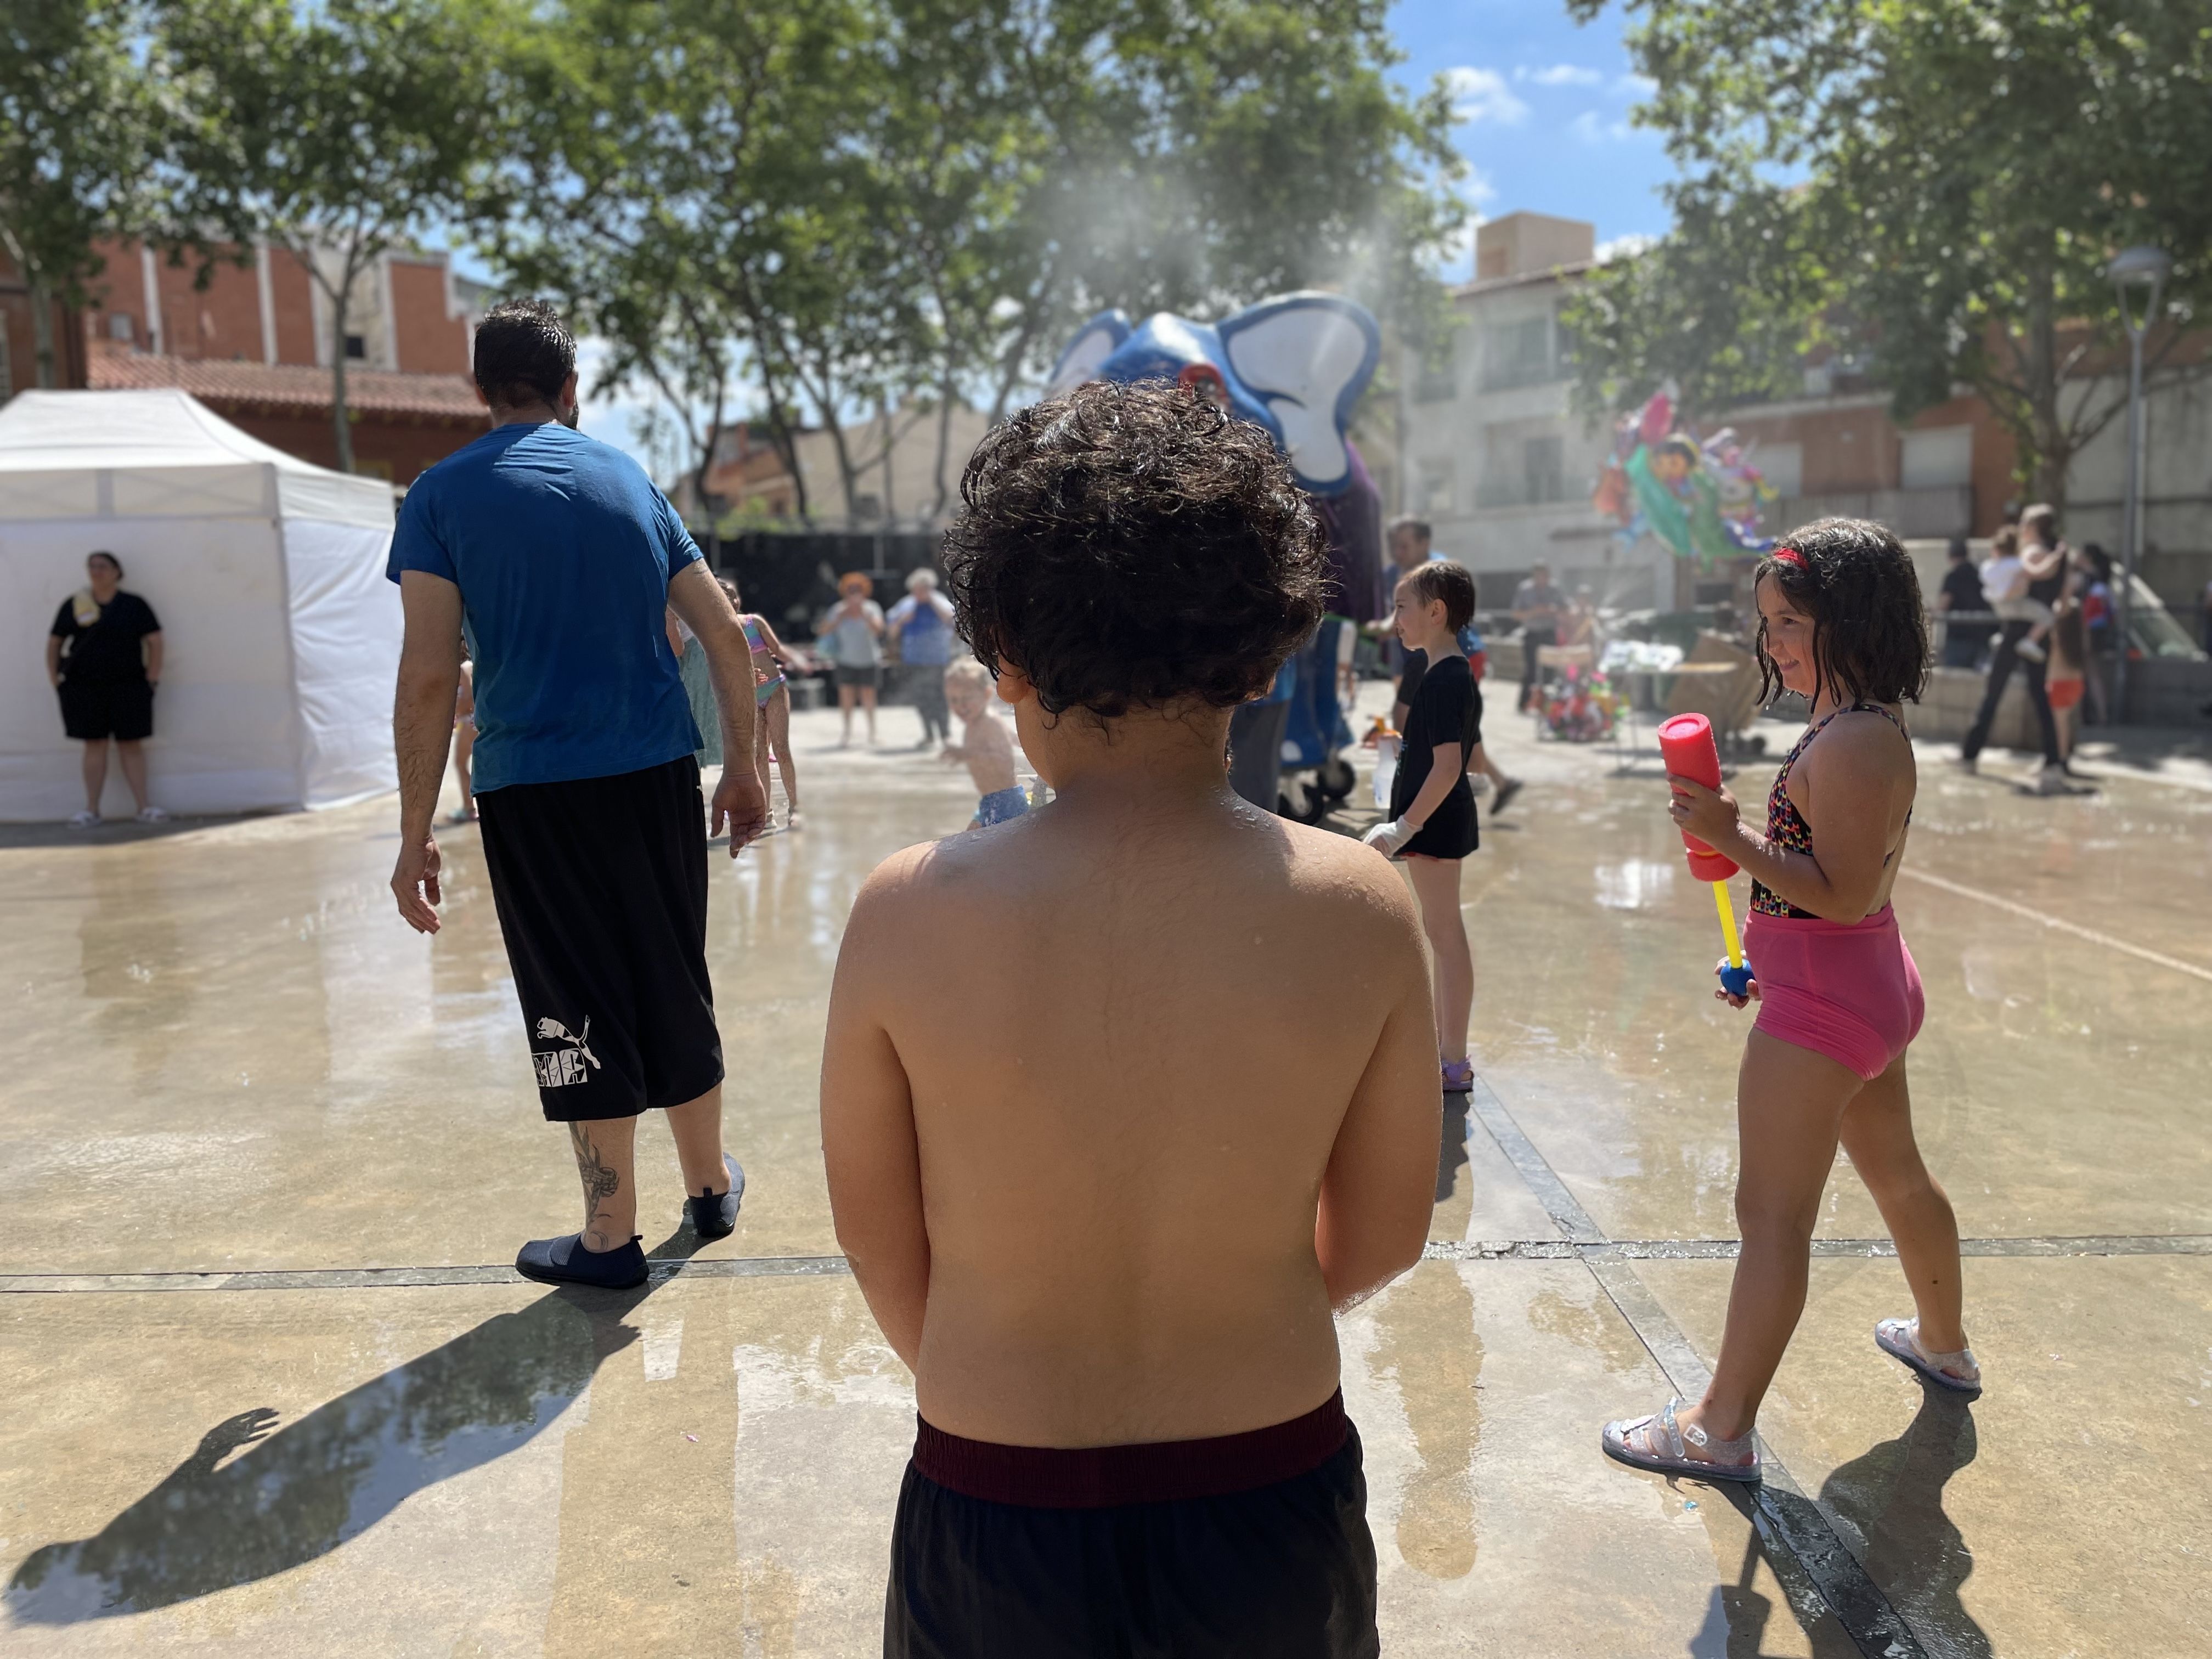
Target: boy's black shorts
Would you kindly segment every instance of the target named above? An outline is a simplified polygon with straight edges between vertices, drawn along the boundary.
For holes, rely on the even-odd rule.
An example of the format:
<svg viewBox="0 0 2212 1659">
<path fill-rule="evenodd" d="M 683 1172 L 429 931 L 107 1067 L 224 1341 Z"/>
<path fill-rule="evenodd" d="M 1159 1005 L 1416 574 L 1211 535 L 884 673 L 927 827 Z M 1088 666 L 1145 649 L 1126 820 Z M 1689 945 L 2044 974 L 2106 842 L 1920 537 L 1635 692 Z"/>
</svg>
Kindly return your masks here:
<svg viewBox="0 0 2212 1659">
<path fill-rule="evenodd" d="M 1342 1447 L 1314 1468 L 1266 1486 L 1224 1495 L 1091 1508 L 1044 1507 L 998 1502 L 956 1492 L 908 1467 L 896 1516 L 884 1644 L 884 1659 L 1372 1659 L 1380 1652 L 1376 1622 L 1376 1559 L 1365 1517 L 1366 1492 L 1359 1441 L 1349 1426 Z"/>
<path fill-rule="evenodd" d="M 523 1013 L 545 1118 L 556 1121 L 612 1119 L 684 1103 L 710 1091 L 724 1077 L 705 953 L 708 881 L 704 808 L 696 762 L 690 756 L 639 772 L 575 781 L 508 786 L 477 795 L 486 868 Z"/>
</svg>

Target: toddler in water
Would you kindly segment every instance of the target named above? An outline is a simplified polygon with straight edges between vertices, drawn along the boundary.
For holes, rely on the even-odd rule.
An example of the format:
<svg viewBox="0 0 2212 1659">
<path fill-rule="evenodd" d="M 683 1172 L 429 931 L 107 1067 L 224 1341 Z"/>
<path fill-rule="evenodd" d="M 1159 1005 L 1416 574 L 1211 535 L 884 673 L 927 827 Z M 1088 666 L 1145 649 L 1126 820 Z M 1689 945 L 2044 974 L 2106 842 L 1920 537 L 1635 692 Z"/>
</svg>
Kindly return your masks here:
<svg viewBox="0 0 2212 1659">
<path fill-rule="evenodd" d="M 822 1135 L 838 1239 L 886 1339 L 915 1372 L 921 1426 L 895 1521 L 884 1651 L 893 1659 L 1174 1652 L 1181 1659 L 1372 1659 L 1376 1577 L 1358 1438 L 1344 1413 L 1333 1316 L 1416 1263 L 1428 1229 L 1441 1121 L 1428 991 L 1412 905 L 1389 866 L 1350 840 L 1285 821 L 1237 799 L 1222 765 L 1231 712 L 1263 689 L 1321 619 L 1325 564 L 1315 515 L 1267 434 L 1172 386 L 1091 384 L 1014 416 L 984 439 L 963 479 L 963 515 L 946 536 L 946 587 L 1053 802 L 994 830 L 908 849 L 878 868 L 852 908 L 831 998 L 823 1072 Z"/>
<path fill-rule="evenodd" d="M 991 712 L 992 679 L 989 671 L 971 657 L 953 662 L 944 671 L 947 706 L 963 721 L 963 743 L 946 745 L 941 753 L 945 761 L 966 763 L 981 799 L 969 828 L 994 824 L 1021 816 L 1030 809 L 1027 799 L 1018 782 L 1012 744 L 1005 728 Z"/>
</svg>

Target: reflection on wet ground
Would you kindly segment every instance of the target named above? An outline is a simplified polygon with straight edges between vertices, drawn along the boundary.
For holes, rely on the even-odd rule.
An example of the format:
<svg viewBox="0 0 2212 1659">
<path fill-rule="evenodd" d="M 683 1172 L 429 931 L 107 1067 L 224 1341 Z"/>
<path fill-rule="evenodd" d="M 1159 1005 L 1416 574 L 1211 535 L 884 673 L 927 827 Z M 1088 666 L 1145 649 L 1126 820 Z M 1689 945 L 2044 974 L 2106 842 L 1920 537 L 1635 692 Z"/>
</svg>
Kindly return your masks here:
<svg viewBox="0 0 2212 1659">
<path fill-rule="evenodd" d="M 0 914 L 19 1016 L 0 1039 L 9 1109 L 0 1123 L 18 1224 L 0 1248 L 0 1372 L 16 1409 L 0 1419 L 0 1654 L 846 1655 L 875 1652 L 891 1507 L 913 1427 L 911 1386 L 843 1276 L 750 1277 L 746 1261 L 833 1253 L 812 1102 L 823 1000 L 846 907 L 878 858 L 965 822 L 966 786 L 922 754 L 817 751 L 822 731 L 801 726 L 809 827 L 714 865 L 710 947 L 727 1051 L 732 1138 L 753 1181 L 738 1235 L 698 1253 L 712 1267 L 625 1297 L 430 1285 L 153 1293 L 159 1281 L 85 1280 L 55 1296 L 30 1276 L 500 1264 L 574 1204 L 564 1149 L 535 1117 L 512 991 L 471 830 L 447 837 L 448 927 L 426 944 L 387 916 L 388 804 L 130 839 L 0 838 Z M 1431 1261 L 1341 1322 L 1346 1394 L 1365 1442 L 1388 1652 L 1412 1656 L 1848 1656 L 1888 1619 L 1927 1655 L 2181 1653 L 2212 1620 L 2212 1470 L 2197 1422 L 2212 1394 L 2212 1267 L 2201 1254 L 1970 1261 L 1971 1329 L 1994 1383 L 1978 1404 L 1923 1392 L 1865 1337 L 1904 1298 L 1893 1261 L 1826 1257 L 1762 1429 L 1809 1499 L 1775 1486 L 1758 1505 L 1616 1470 L 1595 1452 L 1599 1421 L 1655 1407 L 1713 1353 L 1729 1264 L 1666 1246 L 1732 1236 L 1733 1079 L 1743 1023 L 1704 995 L 1717 940 L 1647 779 L 1499 721 L 1493 746 L 1531 785 L 1466 872 L 1480 1072 L 1589 1228 L 1632 1249 L 1583 1250 L 1460 1097 L 1442 1120 Z M 2042 802 L 1924 763 L 1915 865 L 1939 879 L 1899 890 L 1930 1008 L 1913 1060 L 1916 1120 L 1972 1235 L 2051 1241 L 2212 1235 L 2212 1146 L 2199 1115 L 2212 957 L 2212 795 L 2116 776 L 2094 796 Z M 1841 1167 L 1819 1222 L 1829 1239 L 1878 1237 L 1880 1218 Z M 640 1146 L 646 1210 L 678 1200 L 665 1134 L 648 1127 Z"/>
</svg>

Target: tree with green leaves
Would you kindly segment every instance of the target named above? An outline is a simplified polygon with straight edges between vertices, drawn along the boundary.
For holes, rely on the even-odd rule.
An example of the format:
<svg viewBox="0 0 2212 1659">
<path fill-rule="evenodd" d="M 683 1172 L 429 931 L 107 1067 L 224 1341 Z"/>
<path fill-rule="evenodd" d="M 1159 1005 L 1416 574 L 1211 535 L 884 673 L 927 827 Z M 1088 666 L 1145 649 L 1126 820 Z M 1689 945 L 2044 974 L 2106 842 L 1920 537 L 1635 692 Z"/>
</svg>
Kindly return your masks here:
<svg viewBox="0 0 2212 1659">
<path fill-rule="evenodd" d="M 501 118 L 484 69 L 505 16 L 495 5 L 466 0 L 161 0 L 159 32 L 192 116 L 178 144 L 186 222 L 213 228 L 236 250 L 266 242 L 299 258 L 326 303 L 337 465 L 351 471 L 353 452 L 346 384 L 347 339 L 362 287 L 383 255 L 467 210 L 479 174 L 501 144 Z"/>
<path fill-rule="evenodd" d="M 1079 320 L 1103 307 L 1217 312 L 1291 287 L 1341 285 L 1388 313 L 1426 322 L 1437 302 L 1426 264 L 1459 225 L 1448 105 L 1440 92 L 1408 99 L 1388 80 L 1394 57 L 1381 3 L 1257 0 L 795 0 L 769 13 L 708 0 L 554 0 L 510 66 L 506 104 L 528 118 L 484 239 L 515 281 L 566 295 L 586 326 L 619 338 L 611 369 L 673 392 L 719 381 L 711 364 L 737 360 L 762 391 L 769 425 L 796 473 L 790 426 L 800 407 L 830 434 L 852 500 L 855 468 L 842 428 L 849 414 L 915 392 L 937 402 L 939 510 L 951 493 L 950 416 L 955 400 L 981 392 L 997 411 L 1051 360 Z M 697 426 L 702 479 L 719 421 Z"/>
<path fill-rule="evenodd" d="M 2212 192 L 2204 188 L 2212 143 L 2212 31 L 2203 8 L 2157 0 L 1631 0 L 1630 49 L 1657 89 L 1638 118 L 1662 131 L 1684 175 L 1670 190 L 1677 228 L 1656 247 L 1582 283 L 1566 309 L 1580 368 L 1578 400 L 1588 413 L 1629 405 L 1671 377 L 1701 412 L 1788 389 L 1804 351 L 1820 344 L 1852 356 L 1891 393 L 1900 422 L 1971 387 L 2016 441 L 2022 480 L 2038 497 L 2063 501 L 2070 460 L 2124 405 L 2100 380 L 2121 337 L 2106 263 L 2121 246 L 2154 243 L 2174 257 L 2171 322 L 2186 322 L 2212 297 Z M 1601 0 L 1568 0 L 1584 21 L 1602 11 Z"/>
<path fill-rule="evenodd" d="M 100 270 L 95 241 L 131 229 L 162 138 L 165 117 L 158 59 L 133 57 L 146 20 L 138 0 L 14 0 L 0 11 L 0 246 L 27 283 L 33 309 L 36 384 L 49 388 L 58 383 L 53 306 L 84 304 L 87 284 Z"/>
</svg>

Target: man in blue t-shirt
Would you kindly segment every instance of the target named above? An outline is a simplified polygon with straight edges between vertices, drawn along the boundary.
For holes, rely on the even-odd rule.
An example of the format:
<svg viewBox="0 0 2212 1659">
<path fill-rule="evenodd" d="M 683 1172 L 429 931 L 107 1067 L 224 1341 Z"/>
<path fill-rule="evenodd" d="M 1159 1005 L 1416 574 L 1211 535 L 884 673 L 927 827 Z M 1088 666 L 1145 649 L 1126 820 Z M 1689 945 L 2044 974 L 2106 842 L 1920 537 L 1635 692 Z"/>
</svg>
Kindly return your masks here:
<svg viewBox="0 0 2212 1659">
<path fill-rule="evenodd" d="M 474 781 L 487 873 L 516 984 L 545 1117 L 567 1124 L 586 1191 L 585 1225 L 578 1234 L 526 1243 L 516 1267 L 540 1282 L 632 1287 L 647 1276 L 635 1234 L 635 1125 L 645 1109 L 665 1109 L 685 1178 L 687 1222 L 703 1238 L 733 1231 L 744 1177 L 720 1142 L 722 1060 L 704 951 L 708 887 L 696 729 L 664 619 L 672 607 L 705 647 L 720 708 L 726 755 L 752 754 L 756 705 L 750 649 L 734 611 L 665 499 L 629 456 L 578 433 L 574 339 L 551 307 L 527 299 L 495 307 L 477 329 L 473 372 L 494 429 L 422 475 L 408 493 L 386 571 L 400 586 L 406 624 L 394 714 L 403 844 L 392 882 L 402 917 L 422 933 L 438 931 L 440 860 L 431 827 L 453 721 L 465 638 L 474 668 Z M 728 823 L 732 856 L 764 829 L 767 803 L 751 767 L 726 767 L 713 800 L 713 829 Z"/>
</svg>

